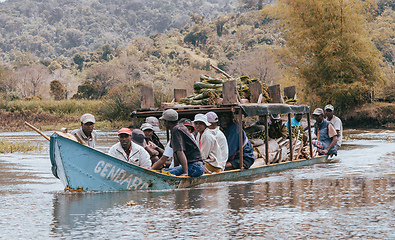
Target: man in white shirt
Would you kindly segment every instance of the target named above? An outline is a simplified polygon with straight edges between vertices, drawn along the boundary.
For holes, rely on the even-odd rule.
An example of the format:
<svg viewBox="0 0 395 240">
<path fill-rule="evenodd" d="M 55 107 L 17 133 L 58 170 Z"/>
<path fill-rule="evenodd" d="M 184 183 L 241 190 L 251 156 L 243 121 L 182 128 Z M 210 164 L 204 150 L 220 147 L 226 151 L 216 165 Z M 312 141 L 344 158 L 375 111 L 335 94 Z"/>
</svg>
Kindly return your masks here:
<svg viewBox="0 0 395 240">
<path fill-rule="evenodd" d="M 219 157 L 219 161 L 221 166 L 225 166 L 226 163 L 228 159 L 228 146 L 226 138 L 224 134 L 220 129 L 218 125 L 219 118 L 215 112 L 208 112 L 207 114 L 206 112 L 207 120 L 207 121 L 212 125 L 208 126 L 208 130 L 214 135 L 217 141 L 221 151 L 221 156 Z M 224 167 L 221 169 L 224 170 Z"/>
<path fill-rule="evenodd" d="M 207 120 L 207 116 L 203 114 L 196 114 L 193 122 L 195 126 L 197 133 L 196 137 L 196 141 L 199 147 L 203 160 L 205 164 L 205 173 L 219 172 L 224 170 L 226 162 L 223 162 L 221 158 L 222 154 L 221 149 L 217 141 L 215 136 L 213 134 L 207 127 L 211 125 Z"/>
<path fill-rule="evenodd" d="M 121 128 L 118 133 L 119 142 L 112 146 L 109 151 L 109 155 L 138 166 L 145 168 L 151 168 L 151 163 L 150 156 L 144 148 L 138 144 L 132 142 L 132 131 L 128 128 Z M 141 134 L 136 138 L 140 137 L 143 144 L 144 137 L 144 133 L 140 130 Z"/>
<path fill-rule="evenodd" d="M 93 115 L 88 113 L 82 115 L 80 121 L 81 119 L 81 128 L 73 130 L 70 134 L 74 135 L 82 141 L 88 146 L 94 148 L 97 140 L 97 133 L 94 129 L 95 125 L 95 119 Z"/>
<path fill-rule="evenodd" d="M 327 120 L 332 123 L 335 128 L 336 131 L 338 136 L 338 140 L 337 143 L 338 147 L 340 147 L 342 142 L 342 134 L 343 130 L 342 121 L 338 117 L 334 115 L 334 108 L 331 104 L 327 104 L 324 109 L 325 111 L 325 115 Z"/>
</svg>

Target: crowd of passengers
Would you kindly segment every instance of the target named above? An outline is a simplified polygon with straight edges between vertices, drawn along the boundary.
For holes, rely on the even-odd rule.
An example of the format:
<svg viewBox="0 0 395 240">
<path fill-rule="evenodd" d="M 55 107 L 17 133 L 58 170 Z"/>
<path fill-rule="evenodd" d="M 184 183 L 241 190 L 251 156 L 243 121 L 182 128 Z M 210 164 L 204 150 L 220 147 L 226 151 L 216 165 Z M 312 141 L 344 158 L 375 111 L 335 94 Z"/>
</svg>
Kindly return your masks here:
<svg viewBox="0 0 395 240">
<path fill-rule="evenodd" d="M 160 130 L 159 121 L 156 117 L 147 117 L 145 123 L 138 129 L 121 128 L 118 132 L 119 142 L 112 146 L 108 153 L 112 156 L 142 167 L 159 171 L 163 170 L 175 175 L 197 177 L 207 172 L 207 174 L 240 168 L 239 132 L 238 127 L 235 123 L 233 114 L 229 112 L 220 114 L 219 118 L 215 112 L 209 112 L 205 114 L 196 114 L 193 121 L 185 118 L 179 119 L 178 114 L 174 109 L 167 109 L 159 119 L 163 121 L 163 125 L 171 132 L 171 139 L 164 147 L 161 143 L 157 134 Z M 316 121 L 315 127 L 318 138 L 313 144 L 320 149 L 320 154 L 336 153 L 338 136 L 342 133 L 333 129 L 333 125 L 324 119 L 324 110 L 316 109 L 313 114 Z M 71 132 L 88 145 L 94 148 L 97 136 L 94 126 L 95 120 L 92 114 L 84 114 L 81 118 L 81 128 Z M 255 161 L 252 145 L 243 129 L 242 133 L 243 145 L 243 168 L 248 169 Z M 296 115 L 291 121 L 291 126 L 300 125 L 301 115 Z M 273 123 L 278 122 L 279 116 L 272 115 L 269 122 Z M 329 105 L 324 108 L 333 111 L 333 106 Z M 321 131 L 325 126 L 329 133 Z M 262 124 L 262 119 L 253 124 Z M 320 141 L 320 131 L 322 137 L 328 137 Z M 220 121 L 223 131 L 219 128 Z M 287 121 L 286 126 L 290 127 Z"/>
</svg>

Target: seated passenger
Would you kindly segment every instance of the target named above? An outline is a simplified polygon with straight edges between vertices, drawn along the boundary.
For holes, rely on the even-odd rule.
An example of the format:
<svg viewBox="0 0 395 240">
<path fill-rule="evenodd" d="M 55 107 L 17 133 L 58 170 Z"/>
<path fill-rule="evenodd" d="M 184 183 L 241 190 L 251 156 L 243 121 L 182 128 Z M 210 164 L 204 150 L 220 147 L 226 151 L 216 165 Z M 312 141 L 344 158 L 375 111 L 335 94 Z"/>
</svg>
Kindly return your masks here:
<svg viewBox="0 0 395 240">
<path fill-rule="evenodd" d="M 151 139 L 149 140 L 156 144 L 155 145 L 162 149 L 165 149 L 163 145 L 160 141 L 159 137 L 157 135 L 160 131 L 159 124 L 159 120 L 155 117 L 151 116 L 146 118 L 146 123 L 148 123 L 152 125 L 153 127 L 153 133 Z"/>
<path fill-rule="evenodd" d="M 152 125 L 148 123 L 144 123 L 140 128 L 144 133 L 145 137 L 144 141 L 145 143 L 144 149 L 145 147 L 145 149 L 150 155 L 152 163 L 155 163 L 162 155 L 164 151 L 164 149 L 162 149 L 152 142 L 151 139 L 154 133 L 153 127 Z"/>
<path fill-rule="evenodd" d="M 178 123 L 180 123 L 184 125 L 189 131 L 194 139 L 195 139 L 195 134 L 194 136 L 195 131 L 195 127 L 190 119 L 186 118 L 181 118 L 183 119 L 180 119 Z"/>
<path fill-rule="evenodd" d="M 321 155 L 337 155 L 337 133 L 332 123 L 324 119 L 324 111 L 320 108 L 318 108 L 313 111 L 313 116 L 316 121 L 314 125 L 314 132 L 317 136 L 317 140 L 313 140 L 312 143 L 318 149 L 318 153 Z"/>
<path fill-rule="evenodd" d="M 282 122 L 281 117 L 280 119 L 280 114 L 271 114 L 270 116 L 270 120 L 268 128 L 269 130 L 268 134 L 270 138 L 275 139 L 281 138 L 282 137 L 287 136 L 288 132 L 286 127 L 285 126 Z"/>
<path fill-rule="evenodd" d="M 224 129 L 224 134 L 227 140 L 228 146 L 228 160 L 225 167 L 226 170 L 231 169 L 240 169 L 239 148 L 239 129 L 237 125 L 233 121 L 233 114 L 229 112 L 230 113 L 222 113 L 220 116 L 221 124 Z M 252 145 L 248 139 L 244 130 L 242 131 L 243 137 L 243 168 L 247 169 L 254 163 L 255 159 L 253 154 L 253 150 Z"/>
<path fill-rule="evenodd" d="M 133 131 L 133 135 L 131 130 L 127 128 L 121 128 L 118 133 L 119 142 L 111 147 L 108 153 L 112 156 L 133 164 L 139 166 L 146 168 L 151 168 L 151 161 L 148 152 L 140 145 L 144 145 L 144 134 L 141 130 L 137 129 Z M 134 140 L 140 144 L 138 144 L 132 141 L 132 134 Z"/>
<path fill-rule="evenodd" d="M 94 129 L 95 123 L 95 119 L 93 115 L 88 113 L 81 116 L 81 128 L 73 130 L 70 134 L 75 135 L 83 141 L 86 145 L 91 147 L 94 148 L 97 140 L 97 133 Z"/>
<path fill-rule="evenodd" d="M 227 141 L 225 136 L 218 125 L 218 119 L 219 121 L 217 114 L 214 112 L 208 112 L 207 114 L 206 112 L 207 120 L 211 125 L 207 127 L 212 133 L 215 137 L 217 141 L 221 151 L 221 155 L 219 158 L 219 162 L 221 166 L 225 166 L 226 163 L 228 159 L 228 146 Z M 224 170 L 224 167 L 221 169 Z"/>
<path fill-rule="evenodd" d="M 301 123 L 300 122 L 303 116 L 303 114 L 297 113 L 299 114 L 294 114 L 294 116 L 295 117 L 291 118 L 291 126 L 296 126 L 294 127 L 301 126 Z M 289 129 L 289 123 L 287 120 L 286 125 L 287 129 Z"/>
<path fill-rule="evenodd" d="M 178 117 L 178 113 L 172 109 L 168 109 L 163 112 L 161 119 L 163 120 L 166 127 L 168 129 L 171 131 L 171 136 L 170 145 L 173 149 L 174 154 L 177 158 L 181 166 L 176 167 L 167 169 L 170 173 L 179 176 L 187 176 L 196 177 L 201 176 L 204 172 L 204 166 L 200 151 L 195 141 L 188 130 L 184 125 L 177 123 Z"/>
<path fill-rule="evenodd" d="M 205 173 L 219 172 L 223 170 L 226 162 L 220 162 L 221 150 L 217 141 L 215 137 L 212 133 L 207 127 L 211 125 L 207 120 L 207 116 L 203 114 L 196 114 L 193 122 L 197 131 L 196 140 L 200 149 L 203 160 L 205 164 Z"/>
</svg>

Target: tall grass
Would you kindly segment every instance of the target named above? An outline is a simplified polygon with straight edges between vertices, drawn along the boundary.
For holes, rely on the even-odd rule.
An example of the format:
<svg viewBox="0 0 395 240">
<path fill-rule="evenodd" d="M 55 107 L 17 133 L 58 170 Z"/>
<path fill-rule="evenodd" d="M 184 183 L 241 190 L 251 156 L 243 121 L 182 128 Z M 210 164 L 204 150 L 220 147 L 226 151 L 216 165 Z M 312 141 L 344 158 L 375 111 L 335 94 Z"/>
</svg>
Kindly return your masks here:
<svg viewBox="0 0 395 240">
<path fill-rule="evenodd" d="M 14 101 L 0 101 L 0 108 L 10 112 L 21 111 L 28 111 L 39 112 L 43 111 L 51 114 L 55 114 L 59 116 L 70 115 L 79 116 L 85 113 L 96 113 L 97 110 L 102 103 L 102 101 L 98 100 L 64 100 L 60 101 L 46 100 L 34 100 L 30 101 L 20 100 L 16 100 Z"/>
<path fill-rule="evenodd" d="M 0 153 L 5 153 L 22 152 L 24 153 L 32 151 L 42 151 L 43 149 L 43 147 L 37 144 L 32 144 L 28 142 L 19 142 L 13 143 L 15 142 L 10 142 L 2 138 L 0 141 Z"/>
</svg>

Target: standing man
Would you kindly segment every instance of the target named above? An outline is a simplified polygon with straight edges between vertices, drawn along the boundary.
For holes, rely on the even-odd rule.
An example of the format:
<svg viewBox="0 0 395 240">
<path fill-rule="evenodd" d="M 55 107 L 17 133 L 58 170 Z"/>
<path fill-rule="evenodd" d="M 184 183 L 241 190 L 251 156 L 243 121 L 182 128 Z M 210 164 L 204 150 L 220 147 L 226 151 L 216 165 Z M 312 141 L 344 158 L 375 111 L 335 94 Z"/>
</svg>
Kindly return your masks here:
<svg viewBox="0 0 395 240">
<path fill-rule="evenodd" d="M 73 130 L 70 134 L 75 135 L 80 139 L 88 146 L 94 148 L 97 140 L 97 133 L 94 129 L 95 121 L 94 115 L 87 113 L 83 115 L 82 115 L 80 121 L 81 119 L 81 128 Z"/>
<path fill-rule="evenodd" d="M 171 131 L 171 136 L 170 145 L 181 166 L 179 166 L 167 169 L 165 170 L 177 176 L 185 176 L 196 177 L 201 176 L 204 172 L 204 166 L 201 154 L 196 142 L 192 137 L 190 133 L 186 127 L 182 124 L 178 124 L 178 113 L 172 109 L 168 109 L 164 111 L 160 119 L 164 121 L 164 126 Z"/>
<path fill-rule="evenodd" d="M 211 125 L 208 126 L 209 129 L 215 137 L 219 145 L 221 152 L 221 156 L 219 156 L 219 163 L 223 166 L 224 166 L 222 169 L 223 171 L 228 158 L 228 153 L 229 151 L 227 141 L 225 136 L 218 125 L 219 118 L 215 112 L 208 112 L 207 114 L 206 112 L 207 120 Z"/>
<path fill-rule="evenodd" d="M 332 123 L 335 128 L 336 132 L 337 130 L 338 139 L 337 143 L 338 147 L 340 147 L 342 143 L 342 134 L 343 128 L 341 119 L 334 115 L 334 108 L 331 104 L 327 104 L 324 109 L 325 111 L 325 115 L 327 120 Z"/>
<path fill-rule="evenodd" d="M 109 155 L 138 166 L 145 168 L 151 168 L 151 162 L 150 157 L 147 151 L 143 147 L 136 143 L 132 142 L 132 131 L 128 128 L 121 128 L 118 132 L 118 136 L 119 142 L 112 146 L 109 151 Z M 135 141 L 144 144 L 144 135 L 142 131 L 138 130 L 139 132 L 136 131 Z"/>
<path fill-rule="evenodd" d="M 313 116 L 316 121 L 314 125 L 314 132 L 317 136 L 317 140 L 312 141 L 313 145 L 318 148 L 318 153 L 321 155 L 337 155 L 337 133 L 334 127 L 330 122 L 325 119 L 324 118 L 324 111 L 320 108 L 316 108 L 313 113 Z"/>
<path fill-rule="evenodd" d="M 221 150 L 219 145 L 215 137 L 212 133 L 208 128 L 211 124 L 207 120 L 207 116 L 203 114 L 196 114 L 193 122 L 195 126 L 197 132 L 196 139 L 197 142 L 202 155 L 203 160 L 205 164 L 205 173 L 219 172 L 224 170 L 226 162 L 220 162 Z"/>
</svg>

